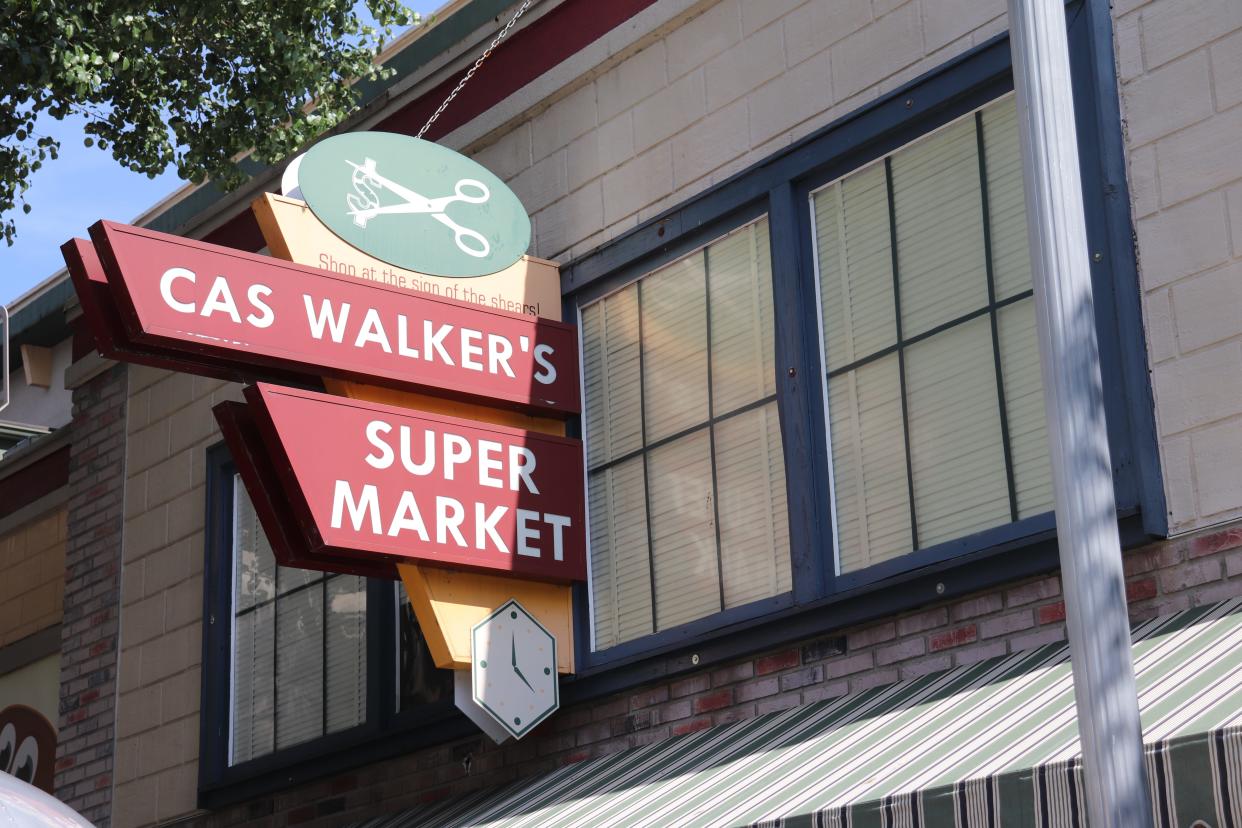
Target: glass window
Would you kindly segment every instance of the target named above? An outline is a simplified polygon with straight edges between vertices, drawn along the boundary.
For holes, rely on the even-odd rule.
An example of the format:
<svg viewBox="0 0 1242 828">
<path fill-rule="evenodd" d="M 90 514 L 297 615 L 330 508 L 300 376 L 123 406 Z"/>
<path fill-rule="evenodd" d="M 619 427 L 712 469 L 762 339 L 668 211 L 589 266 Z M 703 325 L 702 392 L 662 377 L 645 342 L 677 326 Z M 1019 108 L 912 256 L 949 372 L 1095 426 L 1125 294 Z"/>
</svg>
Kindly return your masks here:
<svg viewBox="0 0 1242 828">
<path fill-rule="evenodd" d="M 828 408 L 838 572 L 851 573 L 919 549 L 1051 510 L 1052 501 L 1014 101 L 1010 95 L 812 193 L 812 204 Z"/>
<path fill-rule="evenodd" d="M 789 590 L 791 585 L 784 463 L 775 389 L 773 306 L 767 219 L 761 219 L 581 309 L 590 538 L 591 598 L 595 650 L 605 648 Z"/>
<path fill-rule="evenodd" d="M 278 566 L 240 479 L 234 477 L 234 571 L 231 765 L 362 724 L 366 719 L 367 653 L 366 639 L 367 579 L 350 575 L 333 575 Z"/>
</svg>

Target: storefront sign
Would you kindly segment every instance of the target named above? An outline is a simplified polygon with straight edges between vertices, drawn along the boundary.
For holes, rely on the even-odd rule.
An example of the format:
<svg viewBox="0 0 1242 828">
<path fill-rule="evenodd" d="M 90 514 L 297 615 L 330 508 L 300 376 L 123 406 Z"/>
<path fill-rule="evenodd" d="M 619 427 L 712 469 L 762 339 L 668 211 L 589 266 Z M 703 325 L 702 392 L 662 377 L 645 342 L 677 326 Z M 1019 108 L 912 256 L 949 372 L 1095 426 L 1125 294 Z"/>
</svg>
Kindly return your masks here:
<svg viewBox="0 0 1242 828">
<path fill-rule="evenodd" d="M 494 273 L 514 264 L 530 247 L 530 222 L 520 201 L 499 178 L 469 158 L 437 144 L 390 132 L 360 132 L 338 135 L 320 142 L 290 166 L 296 187 L 316 216 L 343 240 L 385 262 L 414 271 L 445 277 L 473 277 Z"/>
<path fill-rule="evenodd" d="M 242 402 L 224 401 L 213 407 L 213 412 L 237 471 L 254 507 L 274 557 L 281 566 L 394 580 L 399 577 L 396 568 L 391 561 L 372 559 L 351 554 L 334 554 L 312 550 L 312 544 L 292 508 L 265 441 L 256 424 L 251 407 Z"/>
<path fill-rule="evenodd" d="M 578 441 L 389 406 L 261 384 L 247 389 L 246 396 L 297 515 L 309 530 L 311 552 L 450 566 L 565 582 L 586 579 L 582 451 Z"/>
<path fill-rule="evenodd" d="M 569 325 L 402 290 L 265 257 L 108 222 L 98 222 L 90 231 L 121 319 L 132 341 L 192 360 L 221 358 L 254 366 L 258 374 L 264 366 L 309 377 L 332 376 L 545 413 L 576 413 L 579 409 L 575 330 Z"/>
</svg>

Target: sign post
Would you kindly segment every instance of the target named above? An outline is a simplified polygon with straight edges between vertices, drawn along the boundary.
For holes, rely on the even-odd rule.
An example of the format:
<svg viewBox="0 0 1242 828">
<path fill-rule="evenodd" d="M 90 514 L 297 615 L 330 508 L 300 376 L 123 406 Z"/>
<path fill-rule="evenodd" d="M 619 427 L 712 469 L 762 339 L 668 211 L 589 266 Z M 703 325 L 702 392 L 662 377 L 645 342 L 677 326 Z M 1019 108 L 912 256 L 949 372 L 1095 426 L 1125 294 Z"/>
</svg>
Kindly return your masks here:
<svg viewBox="0 0 1242 828">
<path fill-rule="evenodd" d="M 1123 571 L 1102 392 L 1071 85 L 1064 4 L 1058 0 L 1009 0 L 1008 5 L 1021 141 L 1028 228 L 1064 596 L 1090 825 L 1105 828 L 1143 828 L 1152 824 L 1133 665 Z"/>
</svg>

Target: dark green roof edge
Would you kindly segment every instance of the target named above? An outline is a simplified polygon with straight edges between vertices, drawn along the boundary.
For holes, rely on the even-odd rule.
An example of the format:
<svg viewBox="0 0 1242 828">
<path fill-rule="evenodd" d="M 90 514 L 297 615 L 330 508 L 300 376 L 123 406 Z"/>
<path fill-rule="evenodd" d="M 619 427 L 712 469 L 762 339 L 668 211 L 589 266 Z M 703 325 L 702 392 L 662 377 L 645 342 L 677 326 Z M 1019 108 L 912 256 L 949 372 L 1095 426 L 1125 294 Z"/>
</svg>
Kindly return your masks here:
<svg viewBox="0 0 1242 828">
<path fill-rule="evenodd" d="M 8 337 L 10 344 L 8 371 L 16 370 L 21 364 L 21 344 L 50 346 L 71 336 L 72 331 L 64 312 L 65 303 L 75 294 L 70 278 L 63 276 L 60 280 L 51 285 L 16 311 L 10 313 Z"/>
<path fill-rule="evenodd" d="M 378 99 L 393 86 L 416 72 L 440 54 L 459 42 L 470 33 L 494 19 L 497 15 L 512 4 L 514 0 L 473 0 L 439 23 L 433 23 L 427 31 L 408 46 L 390 57 L 384 65 L 397 71 L 392 77 L 381 81 L 362 81 L 357 86 L 360 92 L 359 109 L 364 108 Z M 145 222 L 144 226 L 163 232 L 171 232 L 188 225 L 227 194 L 208 183 Z M 267 171 L 270 167 L 246 158 L 241 166 L 252 179 Z"/>
<path fill-rule="evenodd" d="M 38 295 L 17 311 L 11 312 L 9 333 L 11 341 L 18 342 L 22 335 L 46 319 L 58 314 L 63 318 L 64 304 L 75 294 L 71 281 L 66 277 L 47 288 L 42 294 Z M 69 328 L 66 322 L 65 330 L 68 337 Z"/>
</svg>

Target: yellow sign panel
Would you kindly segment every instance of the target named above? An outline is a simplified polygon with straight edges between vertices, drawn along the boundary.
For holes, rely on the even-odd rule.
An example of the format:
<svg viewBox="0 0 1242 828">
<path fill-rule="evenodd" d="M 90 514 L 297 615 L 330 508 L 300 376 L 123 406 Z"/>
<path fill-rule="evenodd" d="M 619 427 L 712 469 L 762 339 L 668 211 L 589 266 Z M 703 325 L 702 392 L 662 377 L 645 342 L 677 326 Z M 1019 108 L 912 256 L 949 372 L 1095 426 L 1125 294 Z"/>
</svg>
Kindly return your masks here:
<svg viewBox="0 0 1242 828">
<path fill-rule="evenodd" d="M 560 321 L 561 315 L 559 268 L 555 263 L 525 255 L 511 267 L 491 275 L 469 278 L 444 278 L 403 270 L 374 258 L 341 240 L 313 214 L 303 201 L 266 193 L 251 205 L 272 256 L 289 261 L 504 310 Z M 398 570 L 437 668 L 470 670 L 470 630 L 508 599 L 516 599 L 557 638 L 558 673 L 574 672 L 572 589 L 569 585 L 545 583 L 478 573 L 461 572 L 415 564 L 399 564 Z M 325 388 L 332 394 L 564 436 L 563 421 L 350 382 L 325 379 Z"/>
<path fill-rule="evenodd" d="M 561 321 L 560 271 L 555 263 L 525 255 L 508 268 L 490 275 L 468 278 L 438 277 L 405 270 L 372 257 L 344 241 L 327 228 L 302 201 L 274 194 L 264 194 L 251 205 L 272 255 L 285 260 L 404 288 L 473 303 L 480 306 Z"/>
</svg>

